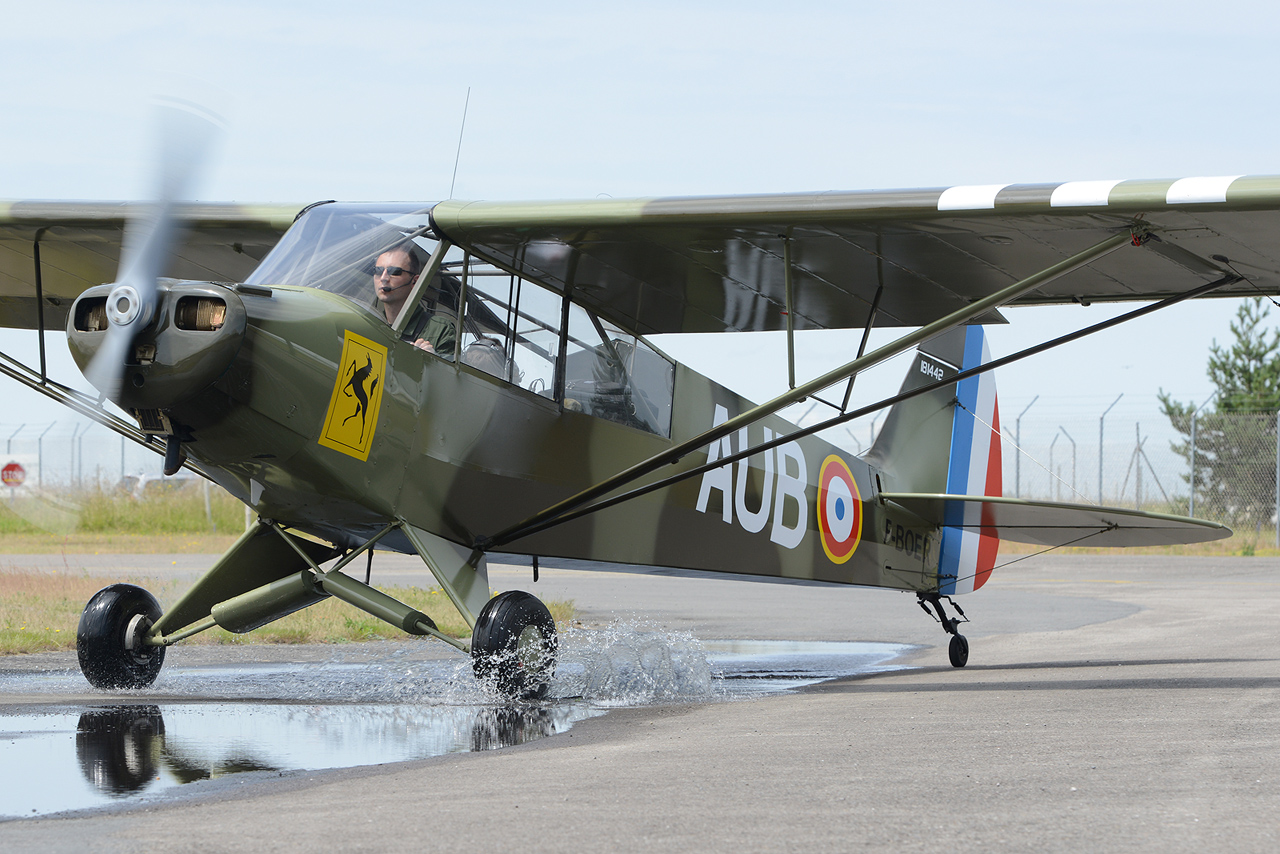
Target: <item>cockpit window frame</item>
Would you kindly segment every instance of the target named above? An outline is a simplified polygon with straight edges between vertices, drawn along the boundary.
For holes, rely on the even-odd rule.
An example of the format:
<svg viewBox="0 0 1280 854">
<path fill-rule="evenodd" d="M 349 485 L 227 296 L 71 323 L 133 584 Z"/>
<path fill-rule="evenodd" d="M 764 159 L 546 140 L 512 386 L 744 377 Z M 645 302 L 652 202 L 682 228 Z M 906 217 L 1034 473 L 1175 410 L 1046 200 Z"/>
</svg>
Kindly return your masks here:
<svg viewBox="0 0 1280 854">
<path fill-rule="evenodd" d="M 326 203 L 306 208 L 245 284 L 311 287 L 338 295 L 385 320 L 373 286 L 373 264 L 378 255 L 409 240 L 426 256 L 399 315 L 389 329 L 398 339 L 405 335 L 422 301 L 436 282 L 444 295 L 447 279 L 455 284 L 453 312 L 454 351 L 434 354 L 461 367 L 495 377 L 511 387 L 555 403 L 561 411 L 578 411 L 662 437 L 670 438 L 676 370 L 674 360 L 640 336 L 572 299 L 573 286 L 565 292 L 524 276 L 434 234 L 430 227 L 431 204 Z M 487 368 L 467 363 L 465 335 L 478 341 L 498 335 L 503 341 L 490 341 Z M 491 277 L 508 278 L 506 299 L 497 297 L 490 287 L 476 284 Z M 525 388 L 520 380 L 531 365 L 538 388 Z M 443 296 L 426 310 L 439 312 L 449 301 Z M 461 252 L 461 260 L 448 260 L 451 251 Z M 535 300 L 521 309 L 524 296 Z M 545 342 L 537 345 L 530 334 Z M 524 353 L 524 368 L 518 355 Z"/>
</svg>

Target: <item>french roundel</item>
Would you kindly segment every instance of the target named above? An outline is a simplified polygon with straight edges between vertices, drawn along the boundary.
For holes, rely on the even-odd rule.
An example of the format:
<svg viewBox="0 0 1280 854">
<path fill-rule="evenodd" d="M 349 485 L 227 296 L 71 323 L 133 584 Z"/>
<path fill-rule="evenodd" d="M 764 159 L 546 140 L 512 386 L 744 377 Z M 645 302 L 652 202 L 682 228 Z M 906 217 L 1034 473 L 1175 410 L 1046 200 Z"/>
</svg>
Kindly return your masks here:
<svg viewBox="0 0 1280 854">
<path fill-rule="evenodd" d="M 850 470 L 843 460 L 834 454 L 824 460 L 820 472 L 817 502 L 817 512 L 824 551 L 834 563 L 845 563 L 855 551 L 860 540 L 862 524 L 862 504 L 859 490 Z"/>
</svg>

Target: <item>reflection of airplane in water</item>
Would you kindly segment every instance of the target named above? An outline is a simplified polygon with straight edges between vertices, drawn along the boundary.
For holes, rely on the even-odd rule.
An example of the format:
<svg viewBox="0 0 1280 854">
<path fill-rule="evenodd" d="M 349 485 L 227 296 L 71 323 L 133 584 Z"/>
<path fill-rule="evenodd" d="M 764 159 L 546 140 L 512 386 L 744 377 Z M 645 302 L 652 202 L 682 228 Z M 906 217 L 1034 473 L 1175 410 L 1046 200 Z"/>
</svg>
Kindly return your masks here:
<svg viewBox="0 0 1280 854">
<path fill-rule="evenodd" d="M 164 787 L 252 771 L 283 771 L 356 766 L 423 758 L 448 753 L 488 750 L 521 744 L 564 731 L 575 722 L 598 713 L 575 706 L 527 707 L 318 705 L 262 705 L 246 716 L 243 703 L 237 705 L 238 714 L 227 714 L 221 704 L 185 704 L 162 708 L 156 705 L 124 705 L 88 709 L 78 719 L 76 749 L 82 774 L 99 791 L 115 798 L 139 793 L 155 786 Z"/>
</svg>

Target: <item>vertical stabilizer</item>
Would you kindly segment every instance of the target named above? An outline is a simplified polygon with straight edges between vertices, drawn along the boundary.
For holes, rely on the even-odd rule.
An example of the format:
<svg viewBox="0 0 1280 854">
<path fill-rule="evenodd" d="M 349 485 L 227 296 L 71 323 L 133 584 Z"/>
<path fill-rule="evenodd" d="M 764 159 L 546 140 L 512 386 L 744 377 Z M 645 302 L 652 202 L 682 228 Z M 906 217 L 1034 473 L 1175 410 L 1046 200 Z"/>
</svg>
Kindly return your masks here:
<svg viewBox="0 0 1280 854">
<path fill-rule="evenodd" d="M 1002 495 L 1002 475 L 998 408 L 993 374 L 986 372 L 894 405 L 888 413 L 885 423 L 866 460 L 885 474 L 885 490 L 929 494 L 972 495 Z M 995 561 L 999 541 L 993 529 L 983 527 L 983 507 L 974 503 L 947 508 L 938 566 L 940 592 L 950 595 L 975 591 L 986 582 Z M 982 326 L 958 327 L 921 345 L 901 389 L 906 392 L 953 376 L 991 360 Z"/>
</svg>

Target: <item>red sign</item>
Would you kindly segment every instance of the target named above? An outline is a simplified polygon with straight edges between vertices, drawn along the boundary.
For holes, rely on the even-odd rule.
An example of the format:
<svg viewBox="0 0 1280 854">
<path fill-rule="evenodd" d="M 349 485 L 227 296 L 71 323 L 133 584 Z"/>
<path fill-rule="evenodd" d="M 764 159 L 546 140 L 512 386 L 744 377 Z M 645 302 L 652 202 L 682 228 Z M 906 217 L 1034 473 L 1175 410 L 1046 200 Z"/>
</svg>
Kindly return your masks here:
<svg viewBox="0 0 1280 854">
<path fill-rule="evenodd" d="M 11 462 L 0 469 L 0 478 L 5 486 L 16 487 L 22 485 L 25 479 L 26 473 L 24 468 L 19 464 L 15 462 Z"/>
</svg>

